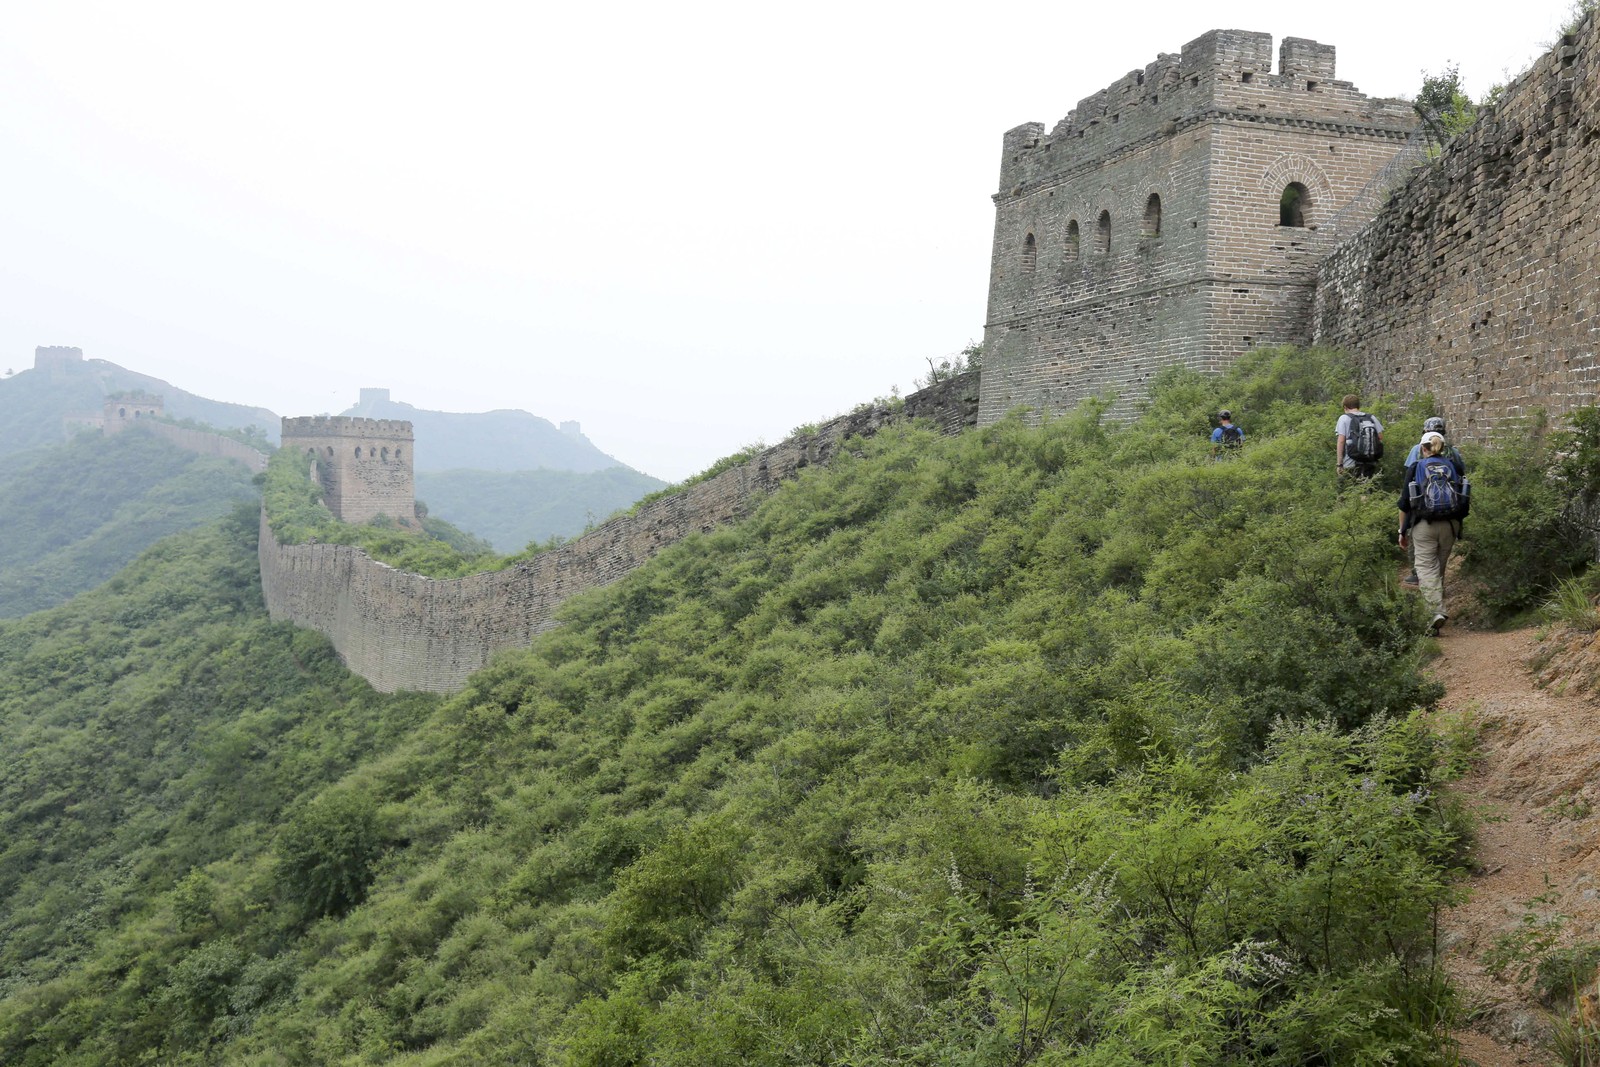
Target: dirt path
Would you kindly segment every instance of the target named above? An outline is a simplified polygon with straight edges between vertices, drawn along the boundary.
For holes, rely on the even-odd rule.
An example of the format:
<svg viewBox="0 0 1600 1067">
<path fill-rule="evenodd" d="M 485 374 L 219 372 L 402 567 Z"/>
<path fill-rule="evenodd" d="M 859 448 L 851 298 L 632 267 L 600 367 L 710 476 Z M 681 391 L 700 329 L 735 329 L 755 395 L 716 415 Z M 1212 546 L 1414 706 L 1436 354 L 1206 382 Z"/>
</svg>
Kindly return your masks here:
<svg viewBox="0 0 1600 1067">
<path fill-rule="evenodd" d="M 1549 1013 L 1534 1001 L 1531 983 L 1496 978 L 1485 968 L 1482 956 L 1507 935 L 1528 928 L 1525 916 L 1568 916 L 1558 927 L 1557 944 L 1600 940 L 1600 734 L 1600 704 L 1569 682 L 1600 665 L 1600 644 L 1583 635 L 1568 635 L 1568 651 L 1533 671 L 1530 666 L 1544 651 L 1533 630 L 1505 633 L 1446 632 L 1433 672 L 1446 686 L 1445 710 L 1473 715 L 1482 730 L 1483 759 L 1456 788 L 1480 813 L 1476 874 L 1470 882 L 1471 898 L 1445 917 L 1446 963 L 1463 993 L 1469 1028 L 1458 1034 L 1464 1059 L 1484 1067 L 1559 1063 L 1549 1043 Z"/>
</svg>

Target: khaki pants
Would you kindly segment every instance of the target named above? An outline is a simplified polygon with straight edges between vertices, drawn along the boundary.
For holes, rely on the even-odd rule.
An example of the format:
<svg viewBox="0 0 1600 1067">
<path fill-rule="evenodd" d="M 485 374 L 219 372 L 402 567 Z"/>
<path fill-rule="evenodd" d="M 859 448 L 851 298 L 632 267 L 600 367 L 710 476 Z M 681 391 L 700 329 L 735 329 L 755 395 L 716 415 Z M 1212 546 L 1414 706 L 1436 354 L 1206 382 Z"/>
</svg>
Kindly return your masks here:
<svg viewBox="0 0 1600 1067">
<path fill-rule="evenodd" d="M 1424 520 L 1413 525 L 1409 534 L 1414 548 L 1415 563 L 1421 594 L 1430 609 L 1437 615 L 1444 615 L 1444 580 L 1445 566 L 1456 540 L 1456 528 L 1454 520 Z"/>
</svg>

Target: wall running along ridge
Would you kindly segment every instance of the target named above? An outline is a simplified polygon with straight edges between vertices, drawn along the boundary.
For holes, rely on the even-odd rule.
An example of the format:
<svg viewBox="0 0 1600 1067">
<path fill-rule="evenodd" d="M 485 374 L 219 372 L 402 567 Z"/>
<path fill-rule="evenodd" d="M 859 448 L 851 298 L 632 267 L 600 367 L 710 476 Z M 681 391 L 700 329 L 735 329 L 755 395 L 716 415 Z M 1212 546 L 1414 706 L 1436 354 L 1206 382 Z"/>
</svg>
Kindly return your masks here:
<svg viewBox="0 0 1600 1067">
<path fill-rule="evenodd" d="M 456 691 L 499 650 L 528 646 L 533 636 L 556 625 L 556 608 L 572 595 L 614 582 L 678 540 L 749 515 L 768 493 L 809 466 L 828 463 L 848 437 L 873 435 L 883 426 L 903 418 L 929 418 L 946 435 L 958 434 L 976 422 L 978 375 L 970 372 L 911 395 L 898 411 L 879 406 L 833 419 L 812 434 L 794 437 L 717 476 L 612 519 L 579 538 L 506 570 L 447 580 L 429 579 L 379 563 L 352 546 L 320 544 L 279 545 L 262 514 L 259 571 L 270 617 L 314 629 L 328 637 L 348 667 L 380 690 Z"/>
<path fill-rule="evenodd" d="M 239 440 L 219 434 L 175 425 L 155 420 L 148 420 L 141 423 L 143 429 L 156 434 L 189 451 L 204 456 L 215 456 L 240 462 L 255 473 L 266 470 L 268 458 L 264 453 Z"/>
<path fill-rule="evenodd" d="M 1486 441 L 1501 427 L 1515 431 L 1536 408 L 1555 417 L 1595 401 L 1600 377 L 1600 74 L 1600 20 L 1591 15 L 1575 34 L 1565 38 L 1510 87 L 1499 104 L 1448 145 L 1441 158 L 1415 175 L 1361 234 L 1323 263 L 1315 307 L 1315 340 L 1356 354 L 1369 390 L 1409 397 L 1431 392 L 1453 435 Z"/>
</svg>

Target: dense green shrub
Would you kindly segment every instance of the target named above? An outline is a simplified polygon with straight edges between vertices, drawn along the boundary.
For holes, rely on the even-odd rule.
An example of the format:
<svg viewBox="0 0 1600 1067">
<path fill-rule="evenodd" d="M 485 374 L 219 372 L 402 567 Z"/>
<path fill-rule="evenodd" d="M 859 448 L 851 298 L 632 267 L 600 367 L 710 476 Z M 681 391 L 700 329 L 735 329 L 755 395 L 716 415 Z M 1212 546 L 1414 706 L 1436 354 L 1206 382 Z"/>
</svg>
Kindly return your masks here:
<svg viewBox="0 0 1600 1067">
<path fill-rule="evenodd" d="M 498 659 L 422 722 L 400 697 L 319 703 L 274 673 L 241 679 L 209 703 L 260 708 L 263 688 L 300 713 L 243 712 L 204 733 L 187 818 L 227 806 L 215 852 L 194 848 L 111 910 L 79 913 L 49 902 L 62 880 L 33 878 L 40 854 L 85 833 L 45 781 L 10 797 L 0 875 L 24 879 L 3 964 L 44 952 L 54 962 L 0 990 L 0 1057 L 8 1062 L 501 1063 L 686 1065 L 1447 1062 L 1455 1001 L 1435 963 L 1434 920 L 1456 898 L 1467 821 L 1438 788 L 1462 763 L 1412 712 L 1438 692 L 1420 676 L 1422 609 L 1395 586 L 1394 485 L 1339 492 L 1331 436 L 1350 370 L 1327 352 L 1254 352 L 1229 376 L 1165 375 L 1141 419 L 1118 426 L 1096 404 L 1034 428 L 1013 419 L 950 439 L 914 425 L 891 428 L 777 490 L 747 522 L 680 543 L 616 584 L 568 602 L 562 627 Z M 0 658 L 40 707 L 70 685 L 149 687 L 134 662 L 108 670 L 93 632 L 62 642 L 0 629 Z M 1250 435 L 1237 455 L 1213 462 L 1206 414 L 1227 405 Z M 125 791 L 117 799 L 151 838 L 174 832 L 171 794 L 145 807 Z M 158 711 L 94 722 L 110 746 Z M 322 644 L 289 643 L 334 688 Z M 19 767 L 51 750 L 45 733 L 24 733 Z M 169 977 L 192 992 L 178 1004 L 160 994 Z M 1374 404 L 1398 427 L 1418 418 Z"/>
</svg>

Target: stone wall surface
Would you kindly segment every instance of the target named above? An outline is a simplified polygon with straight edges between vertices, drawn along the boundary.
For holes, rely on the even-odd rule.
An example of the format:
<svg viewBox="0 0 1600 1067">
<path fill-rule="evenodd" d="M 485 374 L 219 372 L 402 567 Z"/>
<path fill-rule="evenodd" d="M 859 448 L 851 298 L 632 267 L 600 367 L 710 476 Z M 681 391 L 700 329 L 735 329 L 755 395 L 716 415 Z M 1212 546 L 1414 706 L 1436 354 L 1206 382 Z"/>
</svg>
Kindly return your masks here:
<svg viewBox="0 0 1600 1067">
<path fill-rule="evenodd" d="M 449 580 L 430 579 L 380 564 L 352 546 L 319 544 L 279 545 L 262 518 L 260 556 L 263 592 L 271 616 L 314 629 L 328 636 L 346 664 L 380 690 L 455 691 L 499 650 L 526 646 L 534 635 L 555 626 L 555 609 L 574 594 L 614 582 L 672 543 L 749 515 L 769 492 L 807 467 L 828 462 L 848 437 L 872 435 L 885 425 L 902 418 L 927 418 L 948 436 L 976 424 L 978 376 L 968 373 L 912 395 L 898 411 L 876 406 L 836 418 L 810 434 L 791 438 L 734 468 L 610 520 L 581 537 L 510 569 Z"/>
<path fill-rule="evenodd" d="M 143 428 L 164 438 L 189 451 L 200 455 L 220 457 L 240 462 L 253 471 L 260 472 L 266 469 L 268 457 L 262 452 L 236 439 L 219 434 L 175 425 L 155 420 L 142 421 Z"/>
<path fill-rule="evenodd" d="M 1484 440 L 1539 408 L 1554 416 L 1596 401 L 1600 378 L 1600 21 L 1592 15 L 1576 34 L 1561 41 L 1510 87 L 1499 104 L 1448 146 L 1442 157 L 1413 176 L 1366 229 L 1322 264 L 1314 311 L 1315 341 L 1355 352 L 1370 390 L 1408 397 L 1431 392 L 1453 435 Z"/>
</svg>

